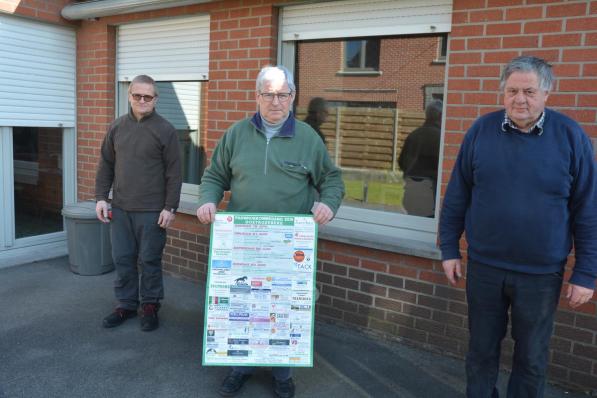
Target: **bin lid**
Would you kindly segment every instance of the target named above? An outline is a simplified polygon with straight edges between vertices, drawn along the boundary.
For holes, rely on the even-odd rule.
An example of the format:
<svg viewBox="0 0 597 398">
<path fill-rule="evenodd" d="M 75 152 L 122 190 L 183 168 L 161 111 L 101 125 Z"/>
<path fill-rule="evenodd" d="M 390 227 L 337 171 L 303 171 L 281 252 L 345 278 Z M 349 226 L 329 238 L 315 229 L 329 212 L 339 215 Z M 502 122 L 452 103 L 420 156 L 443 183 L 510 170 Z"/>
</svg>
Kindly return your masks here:
<svg viewBox="0 0 597 398">
<path fill-rule="evenodd" d="M 95 210 L 96 205 L 95 201 L 85 201 L 74 204 L 66 205 L 62 210 L 62 216 L 78 219 L 95 219 L 97 218 Z"/>
</svg>

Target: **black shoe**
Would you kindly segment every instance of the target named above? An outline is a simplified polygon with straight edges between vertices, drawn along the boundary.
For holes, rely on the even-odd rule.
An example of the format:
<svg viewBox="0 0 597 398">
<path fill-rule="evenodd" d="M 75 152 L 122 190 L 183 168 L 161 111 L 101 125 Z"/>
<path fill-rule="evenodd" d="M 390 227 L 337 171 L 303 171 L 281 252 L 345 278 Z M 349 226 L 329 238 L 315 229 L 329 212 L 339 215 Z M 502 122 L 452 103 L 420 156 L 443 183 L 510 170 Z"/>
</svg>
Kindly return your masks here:
<svg viewBox="0 0 597 398">
<path fill-rule="evenodd" d="M 281 381 L 274 378 L 273 387 L 274 385 L 274 391 L 277 397 L 282 398 L 290 398 L 294 397 L 295 391 L 295 386 L 292 378 L 285 380 Z"/>
<path fill-rule="evenodd" d="M 137 316 L 137 310 L 130 310 L 121 308 L 117 308 L 114 312 L 107 316 L 103 320 L 103 328 L 112 328 L 120 325 L 126 320 L 133 317 Z"/>
<path fill-rule="evenodd" d="M 228 375 L 224 380 L 221 385 L 218 391 L 221 396 L 228 397 L 232 396 L 239 392 L 248 378 L 252 375 L 248 374 L 243 374 L 235 371 L 231 371 Z"/>
<path fill-rule="evenodd" d="M 141 331 L 152 331 L 158 328 L 159 324 L 159 320 L 157 314 L 159 308 L 159 304 L 155 303 L 148 303 L 142 304 L 141 325 Z"/>
</svg>

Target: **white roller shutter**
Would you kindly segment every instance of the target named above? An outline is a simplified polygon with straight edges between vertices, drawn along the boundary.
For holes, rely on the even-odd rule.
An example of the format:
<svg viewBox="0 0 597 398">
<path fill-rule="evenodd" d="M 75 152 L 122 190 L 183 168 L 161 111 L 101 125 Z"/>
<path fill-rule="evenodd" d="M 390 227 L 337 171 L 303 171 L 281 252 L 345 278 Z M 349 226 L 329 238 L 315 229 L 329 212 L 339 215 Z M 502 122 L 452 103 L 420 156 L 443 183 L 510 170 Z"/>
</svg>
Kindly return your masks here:
<svg viewBox="0 0 597 398">
<path fill-rule="evenodd" d="M 146 74 L 159 81 L 208 80 L 209 62 L 209 15 L 156 20 L 145 22 L 127 24 L 119 26 L 117 40 L 117 77 L 119 81 L 129 81 L 137 75 Z"/>
<path fill-rule="evenodd" d="M 282 41 L 288 41 L 385 35 L 435 33 L 447 32 L 451 31 L 452 5 L 452 0 L 343 0 L 286 6 L 282 10 Z"/>
<path fill-rule="evenodd" d="M 0 15 L 0 126 L 67 127 L 74 127 L 76 120 L 76 37 L 73 29 L 8 16 Z"/>
</svg>

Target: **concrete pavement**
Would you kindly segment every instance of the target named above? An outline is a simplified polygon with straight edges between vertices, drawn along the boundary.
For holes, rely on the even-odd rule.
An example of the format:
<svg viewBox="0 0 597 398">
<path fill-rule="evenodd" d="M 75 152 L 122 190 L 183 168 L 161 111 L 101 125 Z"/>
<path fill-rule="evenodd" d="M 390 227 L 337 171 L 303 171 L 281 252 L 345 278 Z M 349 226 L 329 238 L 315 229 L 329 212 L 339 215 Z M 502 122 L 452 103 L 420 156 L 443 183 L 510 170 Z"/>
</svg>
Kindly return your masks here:
<svg viewBox="0 0 597 398">
<path fill-rule="evenodd" d="M 223 367 L 202 367 L 200 358 L 203 317 L 204 285 L 165 276 L 166 295 L 160 314 L 161 327 L 153 332 L 140 332 L 138 319 L 132 319 L 115 329 L 103 329 L 101 319 L 112 311 L 114 303 L 112 289 L 114 272 L 98 276 L 80 276 L 70 272 L 67 256 L 56 259 L 0 269 L 0 398 L 38 398 L 171 397 L 218 397 L 216 390 L 228 369 Z M 298 397 L 352 398 L 358 397 L 443 398 L 464 397 L 464 366 L 462 361 L 394 343 L 383 342 L 346 328 L 320 322 L 316 324 L 314 369 L 298 368 L 294 373 Z M 273 397 L 269 372 L 262 370 L 250 379 L 238 397 Z M 546 398 L 567 397 L 576 398 L 582 396 L 549 385 Z M 500 383 L 503 390 L 506 378 L 502 374 Z"/>
</svg>

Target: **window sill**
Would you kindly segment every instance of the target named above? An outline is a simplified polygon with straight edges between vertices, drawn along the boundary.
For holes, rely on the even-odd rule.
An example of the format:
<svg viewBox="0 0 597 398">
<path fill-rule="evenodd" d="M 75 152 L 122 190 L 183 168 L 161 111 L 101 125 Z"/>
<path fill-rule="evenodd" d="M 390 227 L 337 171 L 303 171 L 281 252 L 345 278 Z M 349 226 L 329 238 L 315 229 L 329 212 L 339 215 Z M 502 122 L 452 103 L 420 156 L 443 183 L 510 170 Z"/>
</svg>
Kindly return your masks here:
<svg viewBox="0 0 597 398">
<path fill-rule="evenodd" d="M 183 200 L 181 200 L 179 204 L 179 209 L 178 207 L 177 213 L 185 214 L 189 215 L 196 216 L 196 212 L 199 206 L 198 206 L 196 202 L 192 202 Z"/>
<path fill-rule="evenodd" d="M 436 260 L 441 260 L 441 252 L 435 243 L 428 242 L 385 235 L 334 226 L 332 225 L 327 225 L 319 229 L 318 237 L 322 239 L 376 249 L 407 255 Z"/>
<path fill-rule="evenodd" d="M 410 239 L 384 234 L 378 234 L 371 232 L 367 232 L 350 228 L 335 226 L 333 221 L 332 223 L 319 228 L 318 237 L 322 239 L 359 246 L 418 257 L 436 260 L 441 260 L 441 252 L 435 243 L 423 240 L 418 240 Z M 179 206 L 178 213 L 195 216 L 198 204 L 186 201 L 181 201 Z"/>
<path fill-rule="evenodd" d="M 382 75 L 382 71 L 367 70 L 353 70 L 355 71 L 347 70 L 341 70 L 337 72 L 336 73 L 337 76 L 380 76 Z"/>
</svg>

